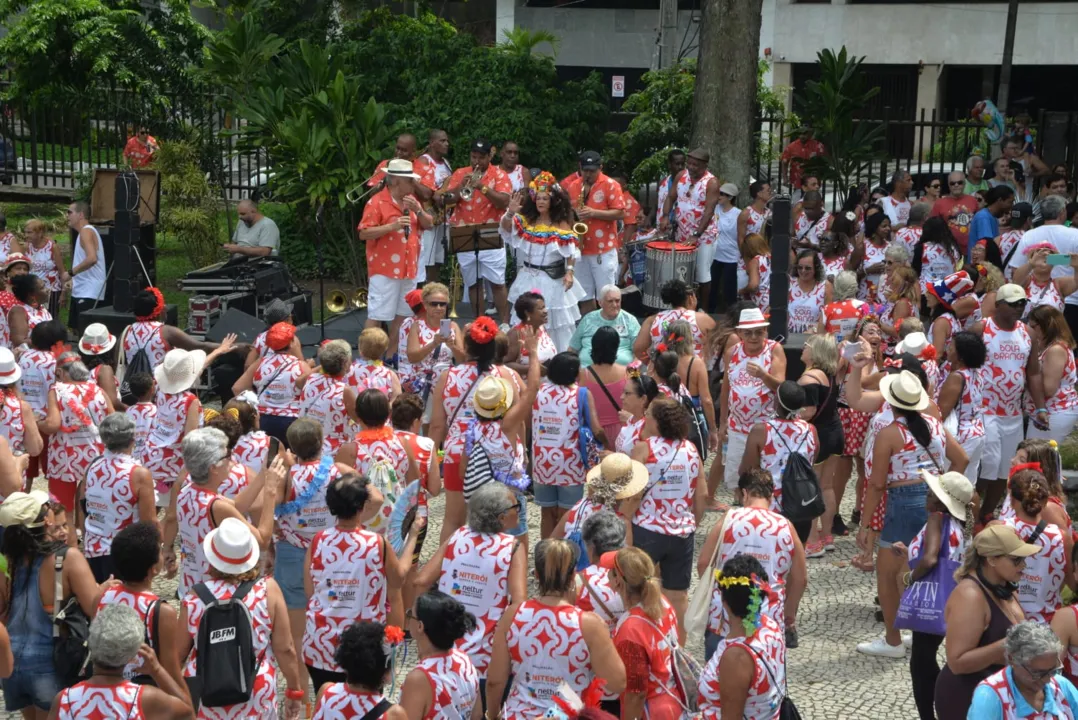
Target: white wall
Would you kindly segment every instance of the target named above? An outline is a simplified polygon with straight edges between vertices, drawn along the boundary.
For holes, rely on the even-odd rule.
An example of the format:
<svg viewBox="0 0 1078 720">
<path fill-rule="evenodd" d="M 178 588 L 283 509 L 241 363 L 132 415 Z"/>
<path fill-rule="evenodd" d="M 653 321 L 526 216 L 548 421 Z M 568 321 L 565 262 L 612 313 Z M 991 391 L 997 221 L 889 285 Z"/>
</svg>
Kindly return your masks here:
<svg viewBox="0 0 1078 720">
<path fill-rule="evenodd" d="M 1007 3 L 935 3 L 923 6 L 907 4 L 883 5 L 852 5 L 836 0 L 829 4 L 797 4 L 787 0 L 773 0 L 777 3 L 774 20 L 774 53 L 776 60 L 794 63 L 814 62 L 819 48 L 845 46 L 853 54 L 866 57 L 867 63 L 914 64 L 920 60 L 926 64 L 969 65 L 997 65 L 1001 63 L 1007 11 Z M 1022 1 L 1020 5 L 1015 39 L 1014 60 L 1015 65 L 1074 65 L 1078 60 L 1078 2 L 1044 3 Z"/>
</svg>

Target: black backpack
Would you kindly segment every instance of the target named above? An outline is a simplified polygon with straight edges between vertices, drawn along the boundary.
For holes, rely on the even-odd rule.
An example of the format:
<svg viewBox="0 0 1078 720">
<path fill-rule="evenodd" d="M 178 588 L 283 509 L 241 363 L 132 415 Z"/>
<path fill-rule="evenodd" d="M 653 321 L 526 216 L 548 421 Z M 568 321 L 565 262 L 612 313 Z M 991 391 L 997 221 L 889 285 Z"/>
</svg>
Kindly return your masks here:
<svg viewBox="0 0 1078 720">
<path fill-rule="evenodd" d="M 254 652 L 252 618 L 242 599 L 253 586 L 253 580 L 241 584 L 229 600 L 218 600 L 202 582 L 192 588 L 206 607 L 198 625 L 196 681 L 201 693 L 201 705 L 208 707 L 224 707 L 246 702 L 251 698 L 259 661 Z"/>
<path fill-rule="evenodd" d="M 90 620 L 78 603 L 78 598 L 73 594 L 65 603 L 62 598 L 62 571 L 68 548 L 65 544 L 56 550 L 54 556 L 54 612 L 52 616 L 53 656 L 54 669 L 61 688 L 70 687 L 81 681 L 89 679 L 92 673 L 88 642 Z"/>
<path fill-rule="evenodd" d="M 786 465 L 782 473 L 782 514 L 792 522 L 801 522 L 811 520 L 823 514 L 825 509 L 819 482 L 811 461 L 798 451 L 807 443 L 808 434 L 797 447 L 791 449 L 780 432 L 774 428 L 779 438 L 790 452 Z"/>
<path fill-rule="evenodd" d="M 125 370 L 121 381 L 119 390 L 122 402 L 126 405 L 133 405 L 138 402 L 139 398 L 136 398 L 131 391 L 128 379 L 138 373 L 145 373 L 152 374 L 153 370 L 146 348 L 149 343 L 149 339 L 143 345 L 137 348 L 130 362 L 126 364 Z"/>
</svg>

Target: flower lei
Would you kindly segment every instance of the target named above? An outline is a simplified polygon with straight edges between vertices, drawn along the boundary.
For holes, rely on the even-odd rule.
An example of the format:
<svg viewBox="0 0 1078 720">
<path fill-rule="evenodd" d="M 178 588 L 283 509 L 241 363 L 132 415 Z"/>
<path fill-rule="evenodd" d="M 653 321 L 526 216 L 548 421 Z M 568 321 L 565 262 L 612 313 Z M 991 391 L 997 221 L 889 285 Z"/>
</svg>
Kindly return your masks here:
<svg viewBox="0 0 1078 720">
<path fill-rule="evenodd" d="M 314 481 L 309 484 L 302 494 L 292 501 L 277 505 L 275 509 L 275 517 L 279 518 L 285 515 L 298 515 L 302 509 L 308 505 L 316 495 L 324 495 L 325 487 L 330 475 L 330 469 L 333 464 L 333 456 L 323 455 L 320 464 L 315 473 Z"/>
<path fill-rule="evenodd" d="M 771 586 L 754 573 L 749 576 L 734 576 L 724 575 L 721 570 L 715 570 L 714 575 L 719 586 L 726 589 L 735 585 L 749 588 L 750 596 L 746 616 L 741 620 L 747 636 L 752 637 L 762 624 L 763 598 L 765 594 L 772 603 L 778 602 L 778 596 Z"/>
<path fill-rule="evenodd" d="M 143 322 L 151 321 L 158 317 L 165 308 L 166 307 L 163 295 L 158 288 L 151 286 L 146 289 L 155 296 L 156 302 L 155 306 L 151 314 L 144 316 L 136 316 L 136 320 Z"/>
<path fill-rule="evenodd" d="M 482 316 L 473 322 L 469 328 L 468 333 L 472 340 L 479 344 L 485 345 L 493 341 L 499 330 L 497 325 L 494 320 L 487 316 Z"/>
<path fill-rule="evenodd" d="M 626 371 L 627 378 L 641 378 L 641 369 L 643 364 L 639 360 L 635 360 L 627 366 Z"/>
<path fill-rule="evenodd" d="M 936 361 L 938 354 L 938 352 L 935 346 L 931 345 L 927 345 L 922 351 L 918 358 L 925 360 Z"/>
<path fill-rule="evenodd" d="M 664 353 L 668 351 L 668 347 L 665 342 L 661 342 L 656 345 L 656 353 L 659 354 Z"/>
</svg>

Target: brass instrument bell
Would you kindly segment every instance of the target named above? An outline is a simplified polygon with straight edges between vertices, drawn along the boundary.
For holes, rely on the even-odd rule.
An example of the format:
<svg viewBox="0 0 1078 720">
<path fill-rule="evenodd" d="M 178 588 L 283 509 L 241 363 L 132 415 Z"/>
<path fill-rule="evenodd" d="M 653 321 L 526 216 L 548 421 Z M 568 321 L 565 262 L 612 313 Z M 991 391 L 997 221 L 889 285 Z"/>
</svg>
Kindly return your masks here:
<svg viewBox="0 0 1078 720">
<path fill-rule="evenodd" d="M 341 290 L 336 290 L 332 291 L 326 300 L 326 307 L 331 313 L 338 314 L 346 311 L 351 308 L 358 309 L 363 309 L 367 307 L 368 293 L 367 288 L 359 288 L 350 298 L 346 293 Z"/>
</svg>

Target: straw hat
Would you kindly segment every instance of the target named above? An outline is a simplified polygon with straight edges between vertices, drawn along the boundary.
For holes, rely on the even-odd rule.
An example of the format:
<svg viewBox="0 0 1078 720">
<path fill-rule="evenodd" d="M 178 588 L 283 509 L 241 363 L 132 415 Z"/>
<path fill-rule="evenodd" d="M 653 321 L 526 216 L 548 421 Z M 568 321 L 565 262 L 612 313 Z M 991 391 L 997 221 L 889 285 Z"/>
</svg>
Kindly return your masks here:
<svg viewBox="0 0 1078 720">
<path fill-rule="evenodd" d="M 246 572 L 257 565 L 259 558 L 259 547 L 246 523 L 236 518 L 226 518 L 219 527 L 211 531 L 202 542 L 206 559 L 210 566 L 225 574 L 236 575 Z"/>
<path fill-rule="evenodd" d="M 105 353 L 112 349 L 116 342 L 116 337 L 112 335 L 104 324 L 98 323 L 93 323 L 87 326 L 79 343 L 79 350 L 86 355 L 100 355 Z"/>
<path fill-rule="evenodd" d="M 176 348 L 169 351 L 165 356 L 163 362 L 154 369 L 154 377 L 161 392 L 168 394 L 176 394 L 187 390 L 194 385 L 200 376 L 206 357 L 206 353 L 200 350 L 190 351 Z"/>
<path fill-rule="evenodd" d="M 473 403 L 476 413 L 483 418 L 491 419 L 503 416 L 512 405 L 514 397 L 514 389 L 511 383 L 499 377 L 487 376 L 478 384 L 473 396 Z"/>
<path fill-rule="evenodd" d="M 421 177 L 413 171 L 413 166 L 412 162 L 404 159 L 394 158 L 389 161 L 385 171 L 388 176 L 409 178 L 417 180 Z"/>
<path fill-rule="evenodd" d="M 758 308 L 748 308 L 741 311 L 738 324 L 735 329 L 750 329 L 762 327 L 767 327 L 769 324 L 762 311 Z"/>
<path fill-rule="evenodd" d="M 925 470 L 921 470 L 926 483 L 935 495 L 947 508 L 952 515 L 962 521 L 966 520 L 966 511 L 968 503 L 972 500 L 974 489 L 972 484 L 963 474 L 956 472 L 947 472 L 937 476 Z"/>
<path fill-rule="evenodd" d="M 649 478 L 649 474 L 645 465 L 622 453 L 613 453 L 608 455 L 596 466 L 587 473 L 586 481 L 589 494 L 597 487 L 606 487 L 613 491 L 614 500 L 621 500 L 635 496 L 645 488 Z"/>
<path fill-rule="evenodd" d="M 5 347 L 0 347 L 0 385 L 11 385 L 18 381 L 21 377 L 22 372 L 20 366 L 16 361 L 14 356 L 11 350 Z"/>
<path fill-rule="evenodd" d="M 889 404 L 900 409 L 915 411 L 925 410 L 929 403 L 929 399 L 918 377 L 906 369 L 899 373 L 886 376 L 880 381 L 880 392 Z"/>
</svg>

